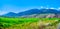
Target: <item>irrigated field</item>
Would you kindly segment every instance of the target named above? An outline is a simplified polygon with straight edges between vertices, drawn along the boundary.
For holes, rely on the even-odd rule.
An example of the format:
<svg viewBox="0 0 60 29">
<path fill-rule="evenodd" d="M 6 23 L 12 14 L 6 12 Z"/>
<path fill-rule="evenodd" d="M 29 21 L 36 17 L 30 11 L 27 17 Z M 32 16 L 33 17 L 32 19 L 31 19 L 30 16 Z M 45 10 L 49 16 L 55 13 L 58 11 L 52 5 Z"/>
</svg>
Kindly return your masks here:
<svg viewBox="0 0 60 29">
<path fill-rule="evenodd" d="M 42 29 L 40 28 L 49 29 L 56 29 L 57 27 L 58 22 L 59 24 L 60 18 L 12 18 L 4 17 L 0 17 L 0 29 Z"/>
</svg>

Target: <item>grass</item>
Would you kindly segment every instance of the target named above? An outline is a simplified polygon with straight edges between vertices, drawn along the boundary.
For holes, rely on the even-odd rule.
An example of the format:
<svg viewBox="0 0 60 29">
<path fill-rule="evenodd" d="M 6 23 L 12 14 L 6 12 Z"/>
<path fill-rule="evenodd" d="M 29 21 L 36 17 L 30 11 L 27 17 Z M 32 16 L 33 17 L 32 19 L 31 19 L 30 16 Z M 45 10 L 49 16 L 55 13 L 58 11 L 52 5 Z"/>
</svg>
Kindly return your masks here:
<svg viewBox="0 0 60 29">
<path fill-rule="evenodd" d="M 50 23 L 50 26 L 45 26 L 44 29 L 56 29 L 56 27 L 59 22 L 60 21 L 55 22 L 56 20 L 60 20 L 60 18 L 12 18 L 4 17 L 0 17 L 0 28 L 3 29 L 39 29 L 41 25 L 45 25 L 49 23 Z"/>
</svg>

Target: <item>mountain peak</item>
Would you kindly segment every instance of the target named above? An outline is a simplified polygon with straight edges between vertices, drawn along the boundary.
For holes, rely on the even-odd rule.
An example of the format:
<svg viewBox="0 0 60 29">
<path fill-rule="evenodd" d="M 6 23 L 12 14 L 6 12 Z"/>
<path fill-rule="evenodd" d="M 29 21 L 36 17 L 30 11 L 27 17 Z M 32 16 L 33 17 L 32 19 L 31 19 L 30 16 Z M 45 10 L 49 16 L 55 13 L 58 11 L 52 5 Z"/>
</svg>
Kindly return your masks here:
<svg viewBox="0 0 60 29">
<path fill-rule="evenodd" d="M 13 12 L 10 12 L 6 14 L 3 16 L 12 17 L 13 16 L 14 17 L 19 15 Z"/>
<path fill-rule="evenodd" d="M 15 13 L 13 12 L 8 12 L 11 13 Z"/>
</svg>

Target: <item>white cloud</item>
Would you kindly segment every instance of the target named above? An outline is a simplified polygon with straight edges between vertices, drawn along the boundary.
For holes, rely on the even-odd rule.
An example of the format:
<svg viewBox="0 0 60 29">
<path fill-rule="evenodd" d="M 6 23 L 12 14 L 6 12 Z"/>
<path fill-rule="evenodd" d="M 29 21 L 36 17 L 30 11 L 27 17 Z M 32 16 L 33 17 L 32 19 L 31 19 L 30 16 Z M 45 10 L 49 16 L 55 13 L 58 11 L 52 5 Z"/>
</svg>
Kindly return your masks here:
<svg viewBox="0 0 60 29">
<path fill-rule="evenodd" d="M 52 9 L 57 9 L 55 8 L 49 8 Z"/>
</svg>

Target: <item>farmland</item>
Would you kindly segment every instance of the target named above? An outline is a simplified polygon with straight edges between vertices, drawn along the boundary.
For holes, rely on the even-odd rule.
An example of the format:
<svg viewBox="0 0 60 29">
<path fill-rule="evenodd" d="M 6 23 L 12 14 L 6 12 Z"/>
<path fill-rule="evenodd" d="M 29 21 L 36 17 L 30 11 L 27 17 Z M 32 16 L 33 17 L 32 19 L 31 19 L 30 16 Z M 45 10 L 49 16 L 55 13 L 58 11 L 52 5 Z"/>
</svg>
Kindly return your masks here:
<svg viewBox="0 0 60 29">
<path fill-rule="evenodd" d="M 42 25 L 46 26 L 42 28 L 47 29 L 56 29 L 57 27 L 58 22 L 59 24 L 60 18 L 19 18 L 21 17 L 16 18 L 12 17 L 13 18 L 7 17 L 0 17 L 0 29 L 40 29 L 41 24 Z M 47 26 L 46 27 L 47 24 L 51 24 Z"/>
</svg>

